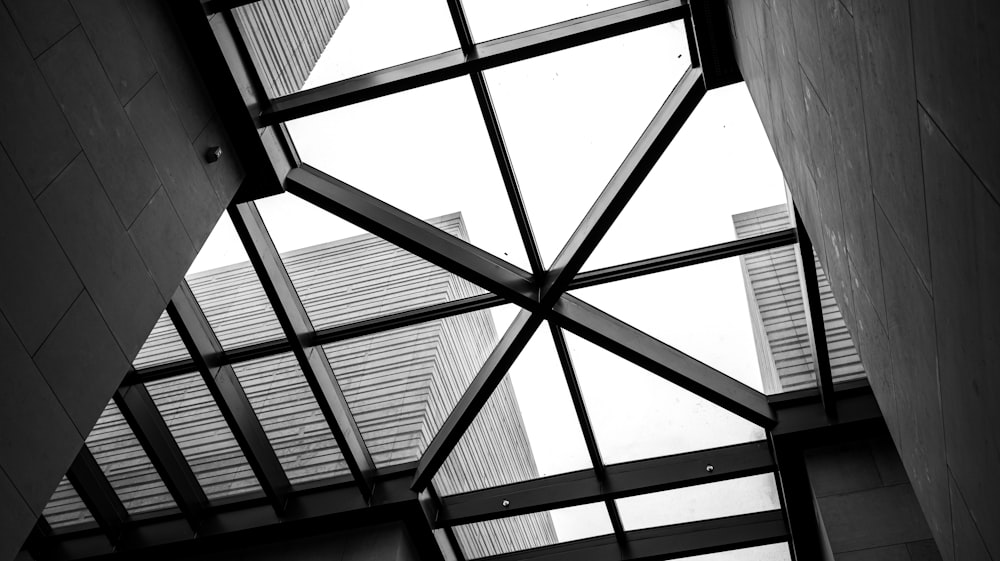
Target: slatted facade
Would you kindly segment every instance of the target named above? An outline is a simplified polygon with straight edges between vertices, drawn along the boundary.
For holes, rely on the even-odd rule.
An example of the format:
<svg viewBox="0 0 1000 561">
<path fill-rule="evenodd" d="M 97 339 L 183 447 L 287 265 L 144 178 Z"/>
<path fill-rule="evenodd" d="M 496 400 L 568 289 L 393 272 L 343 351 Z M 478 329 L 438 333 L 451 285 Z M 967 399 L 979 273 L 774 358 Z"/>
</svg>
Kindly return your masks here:
<svg viewBox="0 0 1000 561">
<path fill-rule="evenodd" d="M 326 345 L 326 352 L 377 467 L 416 461 L 499 340 L 490 310 L 474 312 Z M 286 253 L 282 258 L 310 316 L 317 326 L 337 325 L 482 293 L 481 289 L 374 236 L 364 235 Z M 346 464 L 294 357 L 289 353 L 234 365 L 236 372 L 292 484 L 349 474 Z M 148 389 L 210 500 L 261 489 L 200 376 L 195 373 L 147 384 Z M 537 470 L 511 383 L 505 379 L 433 483 L 440 494 L 450 494 L 537 477 Z M 267 297 L 248 262 L 192 275 L 187 280 L 224 347 L 230 348 L 282 336 Z M 132 513 L 170 506 L 172 501 L 116 408 L 111 404 L 86 442 Z M 466 553 L 476 557 L 494 549 L 490 541 L 511 539 L 525 547 L 555 543 L 556 536 L 550 515 L 544 513 L 492 524 L 469 541 Z M 140 355 L 147 365 L 183 354 L 180 340 L 166 316 L 155 327 Z M 72 501 L 72 486 L 61 486 L 49 522 L 61 526 L 80 521 L 82 503 Z M 460 213 L 433 220 L 434 225 L 467 240 Z"/>
<path fill-rule="evenodd" d="M 813 358 L 809 350 L 809 342 L 799 274 L 797 251 L 794 245 L 746 255 L 740 257 L 751 314 L 758 357 L 765 392 L 770 394 L 816 386 Z M 865 371 L 836 301 L 825 272 L 816 257 L 816 266 L 834 383 L 865 376 Z M 732 216 L 737 236 L 743 238 L 781 230 L 792 226 L 786 205 L 778 205 Z"/>
<path fill-rule="evenodd" d="M 348 0 L 261 0 L 236 9 L 233 13 L 268 96 L 272 98 L 299 91 L 349 9 Z"/>
</svg>

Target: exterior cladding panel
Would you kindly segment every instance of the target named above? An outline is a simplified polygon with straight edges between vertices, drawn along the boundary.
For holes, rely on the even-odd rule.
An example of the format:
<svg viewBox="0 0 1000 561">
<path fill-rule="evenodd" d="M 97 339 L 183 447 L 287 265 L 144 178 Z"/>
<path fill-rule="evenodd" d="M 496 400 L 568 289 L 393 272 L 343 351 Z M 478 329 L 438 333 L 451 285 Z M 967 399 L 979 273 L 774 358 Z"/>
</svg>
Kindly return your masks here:
<svg viewBox="0 0 1000 561">
<path fill-rule="evenodd" d="M 813 358 L 811 354 L 802 297 L 797 252 L 794 245 L 746 255 L 740 257 L 751 313 L 754 320 L 754 334 L 765 392 L 776 393 L 816 386 Z M 829 281 L 817 257 L 816 265 L 834 383 L 866 376 L 865 371 L 832 291 Z M 737 238 L 742 238 L 769 233 L 791 227 L 788 210 L 784 204 L 733 215 Z"/>
<path fill-rule="evenodd" d="M 232 11 L 234 15 L 268 95 L 272 98 L 299 91 L 349 9 L 348 0 L 262 0 Z"/>
<path fill-rule="evenodd" d="M 479 311 L 331 344 L 324 347 L 376 465 L 383 467 L 417 460 L 494 347 L 498 337 L 489 311 Z M 374 236 L 364 235 L 286 253 L 282 257 L 315 325 L 337 325 L 482 293 L 481 289 Z M 233 366 L 290 479 L 296 483 L 348 474 L 347 466 L 293 356 L 286 354 Z M 210 498 L 257 490 L 258 484 L 197 375 L 152 384 L 150 390 Z M 438 493 L 447 494 L 534 478 L 538 474 L 510 380 L 505 378 L 453 454 L 459 461 L 448 461 L 434 482 Z M 223 344 L 230 347 L 282 335 L 248 262 L 193 275 L 188 281 Z M 122 498 L 138 495 L 133 510 L 167 505 L 154 480 L 150 481 L 148 465 L 120 417 L 110 406 L 98 426 L 104 438 L 87 444 L 97 454 L 96 444 L 110 461 L 101 464 Z M 473 531 L 485 534 L 469 541 L 468 556 L 482 556 L 496 535 L 529 548 L 557 541 L 551 517 L 543 513 L 496 523 Z M 49 522 L 56 526 L 80 521 L 82 504 L 73 495 L 71 486 L 64 484 L 49 506 Z M 160 321 L 143 350 L 142 356 L 175 356 L 180 343 L 168 321 Z M 467 238 L 460 214 L 453 214 L 430 222 L 448 232 Z"/>
</svg>

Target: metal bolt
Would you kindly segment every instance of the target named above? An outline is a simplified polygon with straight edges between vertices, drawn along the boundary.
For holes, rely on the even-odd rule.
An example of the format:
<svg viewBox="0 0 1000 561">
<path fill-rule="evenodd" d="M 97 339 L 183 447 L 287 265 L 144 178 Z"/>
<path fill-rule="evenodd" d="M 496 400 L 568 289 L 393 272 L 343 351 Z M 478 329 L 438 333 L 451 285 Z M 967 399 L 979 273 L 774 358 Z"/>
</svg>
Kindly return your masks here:
<svg viewBox="0 0 1000 561">
<path fill-rule="evenodd" d="M 212 146 L 207 149 L 205 153 L 205 160 L 209 163 L 213 163 L 217 161 L 221 158 L 222 154 L 222 150 L 221 146 Z"/>
<path fill-rule="evenodd" d="M 712 464 L 708 464 L 705 469 L 706 469 L 706 472 L 710 473 L 714 471 L 714 467 Z"/>
<path fill-rule="evenodd" d="M 508 508 L 510 505 L 510 501 L 506 499 L 503 499 L 501 505 L 504 508 Z"/>
</svg>

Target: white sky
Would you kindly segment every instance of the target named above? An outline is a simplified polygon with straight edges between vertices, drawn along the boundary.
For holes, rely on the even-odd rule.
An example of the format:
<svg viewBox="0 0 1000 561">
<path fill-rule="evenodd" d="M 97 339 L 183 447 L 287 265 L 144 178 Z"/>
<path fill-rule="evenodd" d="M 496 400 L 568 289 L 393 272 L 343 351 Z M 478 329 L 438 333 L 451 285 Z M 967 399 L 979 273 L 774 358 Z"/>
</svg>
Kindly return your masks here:
<svg viewBox="0 0 1000 561">
<path fill-rule="evenodd" d="M 544 261 L 552 261 L 689 64 L 684 27 L 676 22 L 485 72 Z M 527 270 L 528 264 L 469 78 L 464 77 L 291 122 L 287 125 L 303 161 L 416 216 L 426 218 L 462 211 L 472 243 Z M 732 214 L 786 202 L 782 177 L 744 84 L 710 91 L 586 265 L 588 270 L 734 239 Z M 612 463 L 761 439 L 764 431 L 575 336 L 566 334 L 605 463 Z M 761 385 L 741 268 L 736 258 L 578 291 L 575 295 L 759 390 Z M 311 87 L 459 47 L 444 0 L 352 0 L 349 12 L 305 85 Z M 510 372 L 541 476 L 589 467 L 588 458 L 547 326 L 542 327 Z M 697 510 L 704 518 L 777 507 L 772 484 L 758 478 L 619 502 L 627 526 L 660 525 Z M 621 5 L 621 1 L 464 0 L 475 38 L 480 41 Z M 257 202 L 280 252 L 359 234 L 361 230 L 287 194 Z M 552 513 L 562 541 L 611 531 L 604 508 L 581 507 Z M 194 272 L 246 260 L 231 225 L 224 218 L 193 265 Z M 498 332 L 504 332 L 517 309 L 508 305 L 493 312 Z M 787 559 L 787 553 L 774 549 L 754 552 L 753 559 Z"/>
</svg>

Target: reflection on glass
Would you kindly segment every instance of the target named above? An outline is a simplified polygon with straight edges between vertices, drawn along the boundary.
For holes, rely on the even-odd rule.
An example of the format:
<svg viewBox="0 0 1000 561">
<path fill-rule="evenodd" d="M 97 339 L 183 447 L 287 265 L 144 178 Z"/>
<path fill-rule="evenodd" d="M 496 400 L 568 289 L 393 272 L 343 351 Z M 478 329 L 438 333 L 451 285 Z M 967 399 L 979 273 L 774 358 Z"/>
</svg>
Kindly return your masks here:
<svg viewBox="0 0 1000 561">
<path fill-rule="evenodd" d="M 45 519 L 52 528 L 59 528 L 94 521 L 93 517 L 72 485 L 67 478 L 63 476 L 56 489 L 43 510 L 43 515 Z"/>
<path fill-rule="evenodd" d="M 780 543 L 702 555 L 682 558 L 682 561 L 791 561 L 790 549 L 786 542 Z"/>
<path fill-rule="evenodd" d="M 462 227 L 448 227 L 440 222 L 434 225 L 522 268 L 528 265 L 513 213 L 471 82 L 467 77 L 461 77 L 292 121 L 288 127 L 304 162 L 417 218 L 428 220 L 436 217 L 457 215 Z"/>
<path fill-rule="evenodd" d="M 227 424 L 199 374 L 187 374 L 168 379 L 147 383 L 146 387 L 184 456 L 209 499 L 220 498 L 260 490 L 260 486 Z"/>
<path fill-rule="evenodd" d="M 234 370 L 289 480 L 294 484 L 348 473 L 348 469 L 328 424 L 294 356 L 290 353 L 233 365 Z"/>
<path fill-rule="evenodd" d="M 550 264 L 632 148 L 689 65 L 687 42 L 683 22 L 673 22 L 489 70 L 485 73 L 543 259 Z"/>
<path fill-rule="evenodd" d="M 669 455 L 765 439 L 764 429 L 728 411 L 686 391 L 628 361 L 567 332 L 566 336 L 600 451 L 605 462 L 609 464 Z"/>
<path fill-rule="evenodd" d="M 446 495 L 523 481 L 592 467 L 583 437 L 548 325 L 543 324 L 533 336 L 437 474 L 433 484 L 440 495 Z"/>
<path fill-rule="evenodd" d="M 137 369 L 159 365 L 191 358 L 165 310 L 159 318 L 133 362 L 133 366 Z"/>
<path fill-rule="evenodd" d="M 454 532 L 465 557 L 471 559 L 507 553 L 613 533 L 611 522 L 604 503 L 593 503 L 525 515 L 521 515 L 454 527 Z"/>
<path fill-rule="evenodd" d="M 325 345 L 324 349 L 348 402 L 351 411 L 377 466 L 383 467 L 417 460 L 495 346 L 499 336 L 513 318 L 508 310 L 493 310 L 473 312 Z"/>
<path fill-rule="evenodd" d="M 282 337 L 283 333 L 267 297 L 228 214 L 224 213 L 185 277 L 221 344 L 226 350 Z"/>
<path fill-rule="evenodd" d="M 734 479 L 624 498 L 616 500 L 624 527 L 626 531 L 767 511 L 781 508 L 773 474 L 764 474 L 756 476 Z"/>
<path fill-rule="evenodd" d="M 759 391 L 763 386 L 754 332 L 763 327 L 751 316 L 750 303 L 757 301 L 748 298 L 741 258 L 735 257 L 572 291 L 575 295 L 617 318 L 739 381 Z"/>
<path fill-rule="evenodd" d="M 782 173 L 745 85 L 741 83 L 709 91 L 700 102 L 584 266 L 588 270 L 654 257 L 736 239 L 733 215 L 786 202 L 786 198 Z"/>
<path fill-rule="evenodd" d="M 258 201 L 258 208 L 300 298 L 314 326 L 320 328 L 336 326 L 485 293 L 481 288 L 372 234 L 360 233 L 359 229 L 297 197 L 286 194 Z M 432 224 L 456 235 L 464 235 L 464 224 L 460 216 L 452 215 L 431 220 Z"/>
<path fill-rule="evenodd" d="M 482 42 L 572 19 L 630 4 L 632 0 L 560 0 L 556 2 L 540 2 L 529 0 L 463 0 L 463 4 L 475 41 Z"/>
<path fill-rule="evenodd" d="M 175 506 L 174 500 L 134 434 L 115 404 L 112 400 L 108 404 L 94 428 L 86 439 L 86 445 L 93 455 L 99 466 L 128 512 L 134 514 L 167 508 Z"/>
</svg>

